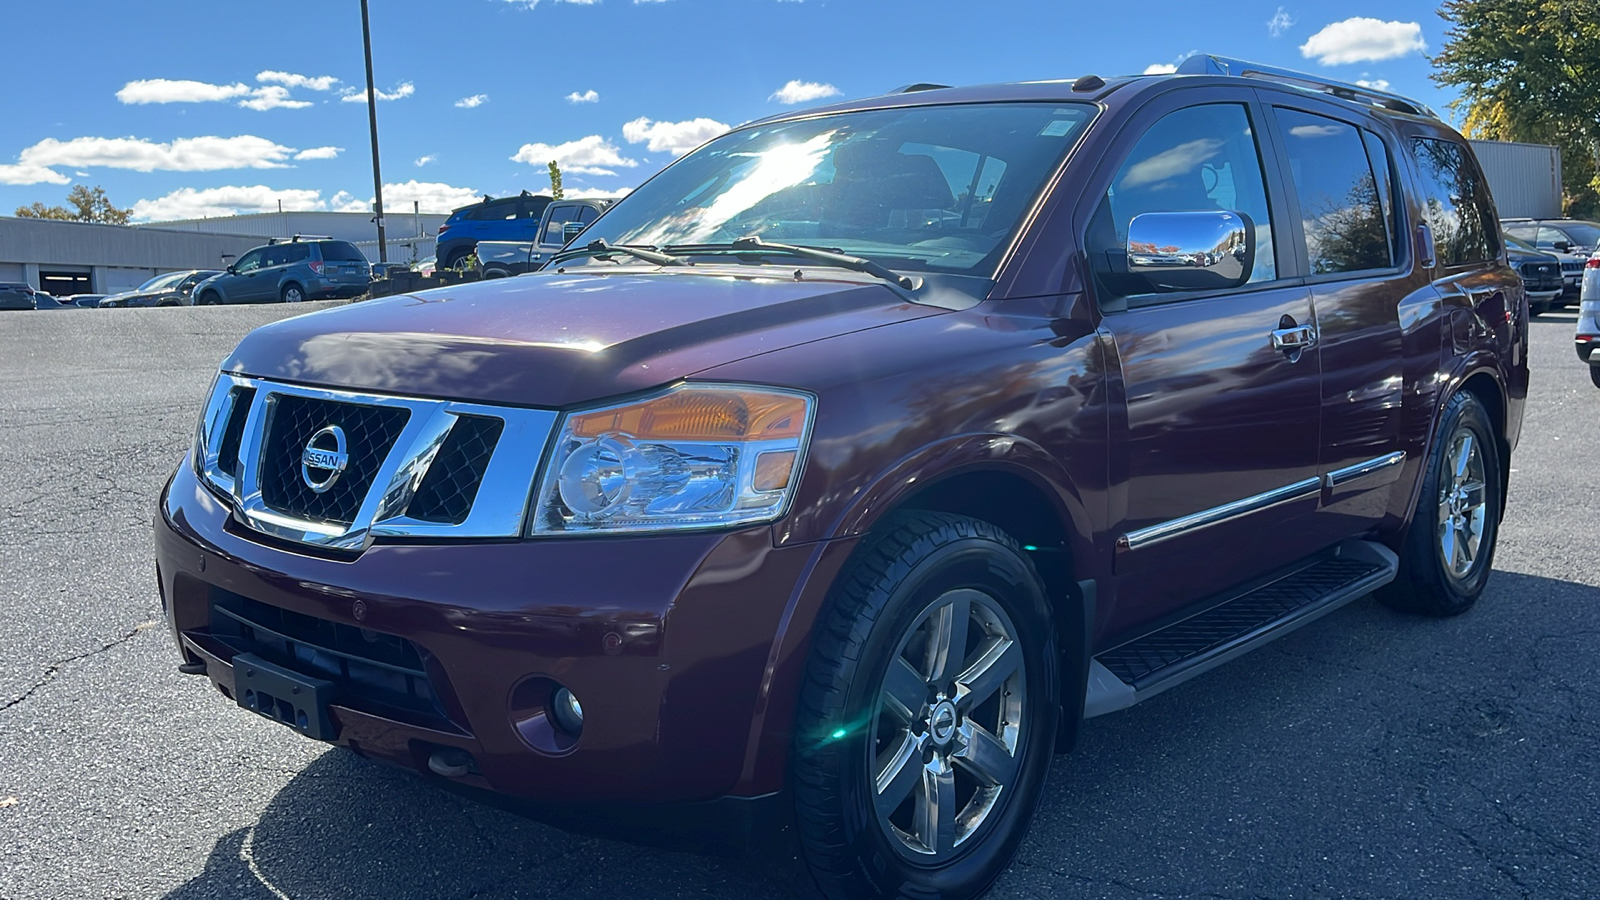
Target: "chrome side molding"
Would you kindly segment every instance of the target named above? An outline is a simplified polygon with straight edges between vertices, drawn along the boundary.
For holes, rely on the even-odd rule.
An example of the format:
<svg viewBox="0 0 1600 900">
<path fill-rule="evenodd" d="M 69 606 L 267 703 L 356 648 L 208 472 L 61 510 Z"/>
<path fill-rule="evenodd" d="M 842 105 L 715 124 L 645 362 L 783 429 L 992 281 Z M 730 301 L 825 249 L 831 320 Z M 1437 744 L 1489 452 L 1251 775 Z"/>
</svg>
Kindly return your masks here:
<svg viewBox="0 0 1600 900">
<path fill-rule="evenodd" d="M 1391 453 L 1255 495 L 1127 533 L 1118 539 L 1118 550 L 1133 550 L 1143 548 L 1284 503 L 1319 495 L 1326 491 L 1342 488 L 1366 488 L 1382 486 L 1397 479 L 1406 458 L 1405 451 Z"/>
</svg>

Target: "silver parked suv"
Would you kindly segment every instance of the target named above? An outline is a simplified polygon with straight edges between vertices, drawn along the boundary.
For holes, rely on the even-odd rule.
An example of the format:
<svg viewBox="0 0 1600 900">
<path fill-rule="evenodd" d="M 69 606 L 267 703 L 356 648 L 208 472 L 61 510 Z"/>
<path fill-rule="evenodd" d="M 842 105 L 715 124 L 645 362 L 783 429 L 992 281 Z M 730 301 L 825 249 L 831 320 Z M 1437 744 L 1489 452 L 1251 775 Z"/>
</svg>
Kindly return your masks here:
<svg viewBox="0 0 1600 900">
<path fill-rule="evenodd" d="M 371 280 L 371 265 L 360 250 L 347 241 L 297 236 L 288 241 L 276 242 L 248 251 L 224 272 L 199 285 L 195 291 L 196 305 L 206 305 L 272 302 L 288 302 L 357 296 L 367 291 Z"/>
</svg>

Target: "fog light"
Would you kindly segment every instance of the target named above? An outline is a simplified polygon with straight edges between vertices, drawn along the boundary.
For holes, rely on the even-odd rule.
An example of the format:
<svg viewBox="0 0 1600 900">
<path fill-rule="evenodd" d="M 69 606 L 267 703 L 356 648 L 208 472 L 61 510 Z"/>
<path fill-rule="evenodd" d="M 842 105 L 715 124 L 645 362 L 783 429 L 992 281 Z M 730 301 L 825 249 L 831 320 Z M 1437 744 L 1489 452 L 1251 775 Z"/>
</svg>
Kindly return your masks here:
<svg viewBox="0 0 1600 900">
<path fill-rule="evenodd" d="M 551 715 L 558 727 L 562 730 L 575 737 L 582 733 L 583 722 L 583 711 L 580 703 L 574 694 L 565 687 L 560 687 L 553 693 Z"/>
</svg>

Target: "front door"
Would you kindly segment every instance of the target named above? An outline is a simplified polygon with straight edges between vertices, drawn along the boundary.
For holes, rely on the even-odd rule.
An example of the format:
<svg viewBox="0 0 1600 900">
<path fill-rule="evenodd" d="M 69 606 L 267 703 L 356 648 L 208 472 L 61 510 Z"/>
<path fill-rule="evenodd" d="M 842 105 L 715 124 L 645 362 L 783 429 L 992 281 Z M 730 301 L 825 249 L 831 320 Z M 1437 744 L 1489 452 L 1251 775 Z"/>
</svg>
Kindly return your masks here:
<svg viewBox="0 0 1600 900">
<path fill-rule="evenodd" d="M 235 263 L 233 273 L 228 276 L 224 285 L 224 293 L 229 303 L 244 303 L 261 302 L 269 291 L 263 287 L 267 282 L 262 273 L 263 257 L 268 248 L 257 248 L 246 253 Z"/>
<path fill-rule="evenodd" d="M 1292 562 L 1318 549 L 1307 526 L 1320 498 L 1318 464 L 1321 379 L 1311 292 L 1298 277 L 1287 241 L 1282 193 L 1264 169 L 1260 107 L 1236 102 L 1197 102 L 1210 92 L 1188 91 L 1143 114 L 1144 133 L 1119 166 L 1093 218 L 1086 244 L 1097 267 L 1096 292 L 1103 314 L 1100 330 L 1112 346 L 1112 522 L 1117 523 L 1116 594 L 1100 625 L 1107 633 L 1126 633 L 1236 584 L 1242 573 L 1260 573 Z M 1126 246 L 1129 221 L 1145 213 L 1219 210 L 1242 213 L 1255 227 L 1257 252 L 1249 283 L 1233 290 L 1154 292 L 1117 272 L 1116 253 Z M 1284 332 L 1314 339 L 1310 346 L 1281 346 Z"/>
</svg>

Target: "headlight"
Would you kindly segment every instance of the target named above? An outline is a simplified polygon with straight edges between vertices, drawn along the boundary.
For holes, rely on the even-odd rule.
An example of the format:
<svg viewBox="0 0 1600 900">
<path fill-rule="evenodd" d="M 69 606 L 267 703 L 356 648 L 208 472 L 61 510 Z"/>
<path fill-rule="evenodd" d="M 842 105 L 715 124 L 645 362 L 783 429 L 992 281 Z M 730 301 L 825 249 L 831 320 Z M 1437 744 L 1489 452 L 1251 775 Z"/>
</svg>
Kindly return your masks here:
<svg viewBox="0 0 1600 900">
<path fill-rule="evenodd" d="M 784 514 L 796 482 L 809 434 L 813 401 L 807 394 L 768 388 L 725 385 L 684 385 L 647 400 L 567 414 L 562 423 L 553 452 L 540 478 L 531 531 L 535 535 L 640 532 L 740 525 L 770 521 Z"/>
</svg>

